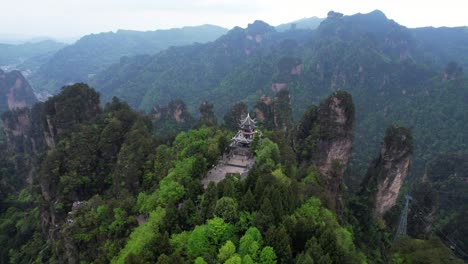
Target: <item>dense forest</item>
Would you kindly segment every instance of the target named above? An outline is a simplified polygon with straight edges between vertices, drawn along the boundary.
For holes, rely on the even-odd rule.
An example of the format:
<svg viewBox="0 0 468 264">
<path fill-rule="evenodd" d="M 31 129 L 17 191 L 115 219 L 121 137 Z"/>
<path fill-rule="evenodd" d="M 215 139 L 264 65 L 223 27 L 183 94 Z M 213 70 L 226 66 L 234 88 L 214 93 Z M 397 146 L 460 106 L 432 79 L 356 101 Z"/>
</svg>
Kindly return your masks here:
<svg viewBox="0 0 468 264">
<path fill-rule="evenodd" d="M 12 56 L 17 68 L 30 71 L 0 71 L 0 263 L 272 263 L 464 263 L 468 261 L 468 150 L 468 114 L 468 77 L 464 71 L 468 66 L 468 28 L 406 28 L 377 11 L 347 16 L 330 10 L 326 19 L 312 17 L 274 27 L 262 21 L 229 30 L 210 25 L 143 32 L 122 30 L 85 36 L 74 44 L 63 48 L 58 44 L 27 48 L 32 54 Z"/>
<path fill-rule="evenodd" d="M 351 150 L 356 112 L 351 95 L 345 92 L 333 93 L 317 106 L 310 106 L 298 124 L 270 120 L 286 120 L 292 116 L 287 94 L 281 93 L 262 109 L 272 108 L 257 125 L 262 132 L 250 147 L 256 161 L 246 178 L 239 178 L 238 174 L 228 175 L 218 184 L 210 183 L 205 190 L 201 182 L 207 172 L 228 149 L 234 130 L 229 128 L 229 120 L 239 120 L 248 110 L 246 105 L 235 106 L 225 115 L 226 125 L 217 125 L 213 106 L 206 102 L 200 106 L 200 119 L 178 115 L 182 102 L 175 102 L 163 110 L 162 118 L 135 112 L 124 101 L 114 98 L 101 109 L 98 93 L 83 83 L 62 88 L 61 93 L 29 109 L 13 110 L 2 115 L 8 144 L 2 144 L 1 175 L 0 233 L 2 262 L 19 263 L 65 262 L 72 263 L 362 263 L 435 263 L 462 263 L 436 234 L 413 230 L 415 239 L 403 236 L 393 241 L 399 213 L 397 207 L 382 208 L 377 200 L 391 192 L 382 182 L 405 176 L 412 153 L 413 143 L 411 132 L 403 127 L 389 127 L 383 140 L 382 154 L 370 166 L 361 191 L 355 195 L 343 189 L 346 168 Z M 446 157 L 432 164 L 430 179 L 426 184 L 446 182 L 446 176 L 436 174 L 450 158 Z M 179 130 L 162 131 L 170 121 L 178 123 L 190 122 L 190 127 L 179 126 Z M 450 216 L 442 212 L 439 224 L 455 215 L 454 221 L 462 221 L 454 207 Z M 412 228 L 424 228 L 424 223 L 412 222 Z M 467 168 L 461 165 L 453 169 L 461 172 Z"/>
</svg>

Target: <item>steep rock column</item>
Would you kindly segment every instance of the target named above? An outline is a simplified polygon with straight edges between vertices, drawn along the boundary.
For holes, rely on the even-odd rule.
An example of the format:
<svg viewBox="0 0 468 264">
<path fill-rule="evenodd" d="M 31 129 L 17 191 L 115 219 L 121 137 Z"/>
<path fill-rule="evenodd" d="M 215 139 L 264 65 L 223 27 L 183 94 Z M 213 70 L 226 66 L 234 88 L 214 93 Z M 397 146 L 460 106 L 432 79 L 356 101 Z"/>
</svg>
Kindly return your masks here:
<svg viewBox="0 0 468 264">
<path fill-rule="evenodd" d="M 319 126 L 318 133 L 318 138 L 316 147 L 312 154 L 312 161 L 326 178 L 326 186 L 334 202 L 335 211 L 340 215 L 343 207 L 342 194 L 343 177 L 351 155 L 353 139 L 353 132 L 355 117 L 355 111 L 351 94 L 341 91 L 333 94 L 318 107 L 317 118 Z"/>
<path fill-rule="evenodd" d="M 397 199 L 402 185 L 408 173 L 412 153 L 413 149 L 412 136 L 409 130 L 405 128 L 392 126 L 387 129 L 383 147 L 378 158 L 374 160 L 367 173 L 363 186 L 363 192 L 369 196 L 374 216 L 381 218 L 395 205 Z"/>
<path fill-rule="evenodd" d="M 340 214 L 343 206 L 341 190 L 344 174 L 351 155 L 353 138 L 354 116 L 355 112 L 351 94 L 342 91 L 334 93 L 317 107 L 312 107 L 306 112 L 297 129 L 294 141 L 294 147 L 299 159 L 303 163 L 313 163 L 324 177 L 325 181 L 325 187 L 328 191 L 331 198 L 332 205 L 337 213 Z"/>
<path fill-rule="evenodd" d="M 37 99 L 32 88 L 22 74 L 18 71 L 5 72 L 0 69 L 0 114 L 8 110 L 13 110 L 32 106 L 33 104 L 37 102 Z"/>
</svg>

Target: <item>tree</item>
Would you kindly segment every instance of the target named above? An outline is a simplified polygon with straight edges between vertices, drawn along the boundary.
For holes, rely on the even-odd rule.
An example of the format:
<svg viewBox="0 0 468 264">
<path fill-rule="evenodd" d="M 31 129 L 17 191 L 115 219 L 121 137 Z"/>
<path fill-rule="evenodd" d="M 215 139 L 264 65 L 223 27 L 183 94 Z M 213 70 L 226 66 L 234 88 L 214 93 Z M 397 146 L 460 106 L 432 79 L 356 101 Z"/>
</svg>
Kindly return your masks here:
<svg viewBox="0 0 468 264">
<path fill-rule="evenodd" d="M 240 240 L 239 249 L 239 253 L 242 257 L 243 256 L 249 255 L 252 259 L 258 259 L 258 257 L 259 251 L 262 245 L 262 238 L 260 233 L 258 229 L 253 227 L 252 227 L 248 229 L 248 230 Z"/>
<path fill-rule="evenodd" d="M 255 209 L 255 198 L 250 189 L 251 188 L 249 188 L 242 198 L 241 205 L 241 209 L 244 210 L 251 212 Z"/>
<path fill-rule="evenodd" d="M 219 262 L 223 262 L 227 260 L 232 257 L 235 253 L 236 252 L 236 248 L 234 244 L 229 240 L 219 249 L 218 258 Z"/>
<path fill-rule="evenodd" d="M 240 120 L 247 115 L 247 106 L 244 102 L 239 102 L 234 105 L 224 117 L 224 122 L 226 127 L 231 130 L 235 130 L 238 129 Z"/>
<path fill-rule="evenodd" d="M 260 255 L 260 263 L 263 264 L 276 264 L 277 262 L 277 258 L 275 253 L 272 247 L 266 246 L 268 247 L 264 247 Z"/>
<path fill-rule="evenodd" d="M 225 223 L 223 219 L 218 217 L 213 218 L 207 221 L 207 232 L 208 236 L 213 243 L 214 245 L 218 246 L 223 243 L 233 238 L 234 236 L 234 228 L 231 224 Z"/>
<path fill-rule="evenodd" d="M 242 264 L 242 258 L 238 255 L 237 254 L 233 256 L 224 262 L 224 264 Z"/>
<path fill-rule="evenodd" d="M 277 165 L 280 161 L 280 152 L 277 144 L 276 144 L 267 138 L 264 138 L 259 148 L 256 152 L 256 162 L 258 165 L 261 171 L 266 172 L 270 172 L 276 169 Z"/>
<path fill-rule="evenodd" d="M 292 259 L 292 252 L 290 244 L 290 238 L 284 226 L 282 225 L 278 227 L 273 226 L 269 228 L 266 234 L 266 244 L 273 247 L 280 263 L 289 263 Z"/>
<path fill-rule="evenodd" d="M 237 221 L 239 217 L 238 213 L 237 204 L 236 200 L 230 197 L 223 197 L 217 201 L 214 214 L 215 216 L 223 218 L 226 222 L 233 223 Z"/>
<path fill-rule="evenodd" d="M 205 226 L 197 226 L 192 232 L 188 238 L 187 245 L 187 254 L 190 258 L 194 259 L 198 257 L 208 256 L 212 254 L 214 250 L 213 248 L 210 244 L 208 238 L 207 231 L 207 227 Z"/>
<path fill-rule="evenodd" d="M 296 264 L 314 264 L 314 262 L 311 256 L 307 253 L 300 253 L 296 258 Z"/>
<path fill-rule="evenodd" d="M 207 262 L 201 257 L 197 257 L 195 260 L 195 264 L 207 264 Z"/>
<path fill-rule="evenodd" d="M 208 185 L 208 187 L 203 197 L 201 204 L 201 209 L 200 209 L 203 220 L 208 219 L 212 217 L 215 209 L 217 200 L 218 198 L 218 194 L 216 185 L 212 182 Z"/>
<path fill-rule="evenodd" d="M 257 213 L 256 221 L 256 225 L 263 230 L 266 230 L 270 225 L 274 223 L 275 218 L 273 212 L 273 208 L 270 201 L 266 196 L 263 200 L 262 204 L 259 211 Z"/>
</svg>

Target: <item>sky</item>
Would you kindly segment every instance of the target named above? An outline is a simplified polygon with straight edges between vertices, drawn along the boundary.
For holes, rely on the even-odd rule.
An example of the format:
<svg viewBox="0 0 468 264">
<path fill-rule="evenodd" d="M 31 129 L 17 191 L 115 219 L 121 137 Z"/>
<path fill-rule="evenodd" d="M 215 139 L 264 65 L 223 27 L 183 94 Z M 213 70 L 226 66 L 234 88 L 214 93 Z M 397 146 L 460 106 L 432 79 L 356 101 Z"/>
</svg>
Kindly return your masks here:
<svg viewBox="0 0 468 264">
<path fill-rule="evenodd" d="M 407 27 L 439 26 L 463 26 L 468 25 L 468 0 L 462 0 L 395 0 L 391 1 L 371 0 L 279 0 L 128 0 L 0 0 L 0 36 L 12 35 L 19 36 L 47 36 L 59 39 L 76 38 L 87 34 L 112 31 L 119 29 L 150 30 L 207 24 L 212 24 L 230 28 L 237 26 L 245 27 L 255 20 L 262 20 L 272 25 L 276 25 L 297 20 L 301 18 L 314 16 L 323 17 L 331 10 L 348 15 L 359 13 L 367 13 L 376 9 L 383 11 L 387 17 Z"/>
</svg>

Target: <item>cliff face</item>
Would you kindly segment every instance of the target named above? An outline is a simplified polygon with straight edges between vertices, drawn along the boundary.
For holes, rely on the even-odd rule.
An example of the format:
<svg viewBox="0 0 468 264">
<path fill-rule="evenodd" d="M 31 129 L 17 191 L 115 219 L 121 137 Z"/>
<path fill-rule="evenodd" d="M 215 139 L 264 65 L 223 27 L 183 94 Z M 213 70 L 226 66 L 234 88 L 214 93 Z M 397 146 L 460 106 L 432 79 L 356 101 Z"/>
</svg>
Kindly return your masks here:
<svg viewBox="0 0 468 264">
<path fill-rule="evenodd" d="M 317 116 L 317 121 L 319 125 L 319 137 L 316 150 L 312 155 L 312 161 L 319 169 L 322 174 L 329 175 L 333 170 L 341 178 L 351 155 L 351 148 L 353 140 L 354 114 L 354 106 L 351 95 L 345 92 L 337 92 L 332 95 L 324 102 L 319 106 Z"/>
<path fill-rule="evenodd" d="M 70 129 L 75 125 L 92 119 L 101 111 L 99 105 L 99 94 L 84 84 L 77 84 L 63 88 L 61 93 L 51 98 L 44 103 L 38 103 L 30 110 L 26 108 L 17 109 L 7 112 L 1 117 L 4 124 L 4 130 L 9 148 L 13 150 L 17 153 L 36 153 L 54 148 L 59 136 Z"/>
<path fill-rule="evenodd" d="M 383 146 L 380 153 L 379 158 L 374 161 L 368 171 L 365 182 L 363 186 L 369 194 L 375 216 L 380 218 L 395 205 L 397 199 L 402 185 L 408 173 L 413 146 L 412 143 L 412 135 L 408 129 L 400 127 L 390 127 L 387 130 Z"/>
<path fill-rule="evenodd" d="M 177 134 L 178 132 L 187 130 L 194 126 L 195 120 L 189 112 L 185 103 L 181 100 L 173 100 L 166 106 L 160 106 L 158 105 L 153 107 L 150 116 L 155 131 L 157 136 L 165 137 Z"/>
<path fill-rule="evenodd" d="M 35 152 L 35 144 L 33 139 L 29 135 L 31 132 L 31 128 L 32 124 L 31 119 L 31 111 L 27 108 L 20 108 L 22 109 L 13 110 L 5 113 L 2 117 L 3 125 L 3 129 L 8 143 L 11 149 L 13 149 L 17 153 L 30 153 Z"/>
<path fill-rule="evenodd" d="M 315 165 L 320 172 L 325 178 L 325 184 L 332 198 L 337 213 L 341 213 L 342 204 L 341 187 L 343 183 L 343 176 L 351 155 L 353 138 L 354 116 L 354 106 L 351 95 L 345 92 L 335 92 L 318 107 L 311 107 L 306 113 L 302 119 L 296 131 L 294 142 L 294 146 L 299 159 L 303 162 L 309 162 Z"/>
<path fill-rule="evenodd" d="M 263 122 L 264 126 L 269 129 L 273 129 L 281 131 L 286 132 L 291 128 L 293 123 L 292 112 L 289 90 L 285 89 L 278 92 L 273 100 L 272 98 L 266 96 L 262 96 L 260 100 L 255 107 L 255 111 L 256 117 L 258 121 Z"/>
<path fill-rule="evenodd" d="M 0 113 L 11 110 L 32 106 L 37 100 L 31 87 L 24 77 L 19 71 L 5 72 L 0 69 Z"/>
</svg>

